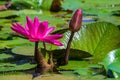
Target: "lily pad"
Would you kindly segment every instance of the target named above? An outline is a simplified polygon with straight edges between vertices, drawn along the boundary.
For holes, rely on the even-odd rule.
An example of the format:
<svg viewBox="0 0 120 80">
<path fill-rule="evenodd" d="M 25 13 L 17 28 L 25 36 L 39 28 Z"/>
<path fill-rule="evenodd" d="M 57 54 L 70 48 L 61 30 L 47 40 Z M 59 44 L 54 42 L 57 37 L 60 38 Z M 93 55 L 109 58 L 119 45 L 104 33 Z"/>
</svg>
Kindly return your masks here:
<svg viewBox="0 0 120 80">
<path fill-rule="evenodd" d="M 113 50 L 108 53 L 103 60 L 103 64 L 105 67 L 107 71 L 108 69 L 108 65 L 109 65 L 114 62 L 119 61 L 120 57 L 120 49 L 115 49 L 117 50 Z"/>
<path fill-rule="evenodd" d="M 5 49 L 1 49 L 0 58 L 0 73 L 3 72 L 9 72 L 18 71 L 22 71 L 30 69 L 35 68 L 36 64 L 32 64 L 32 58 L 27 56 L 19 55 L 15 54 L 10 51 L 10 48 L 9 51 L 6 47 Z"/>
<path fill-rule="evenodd" d="M 0 40 L 7 40 L 12 39 L 12 36 L 10 34 L 4 33 L 2 34 L 0 34 Z"/>
<path fill-rule="evenodd" d="M 12 50 L 13 53 L 22 55 L 33 56 L 34 54 L 34 46 L 30 45 L 26 45 L 22 46 L 17 46 L 14 48 Z"/>
<path fill-rule="evenodd" d="M 19 15 L 19 11 L 12 10 L 9 10 L 5 11 L 0 11 L 0 18 L 10 18 L 17 17 Z"/>
<path fill-rule="evenodd" d="M 79 74 L 81 76 L 86 76 L 91 75 L 91 73 L 89 69 L 87 68 L 78 68 L 80 69 L 76 69 L 74 72 L 75 74 Z"/>
<path fill-rule="evenodd" d="M 33 19 L 35 16 L 38 16 L 41 21 L 48 21 L 50 26 L 53 26 L 62 25 L 66 23 L 65 20 L 53 17 L 52 15 L 38 14 L 26 14 L 28 15 L 24 14 L 21 14 L 21 15 L 17 20 L 23 24 L 26 22 L 25 17 L 28 16 Z M 63 26 L 59 27 L 62 28 L 62 27 Z"/>
<path fill-rule="evenodd" d="M 76 32 L 73 38 L 72 45 L 71 43 L 71 48 L 80 50 L 88 52 L 92 55 L 93 55 L 93 56 L 95 60 L 95 62 L 101 61 L 105 56 L 105 54 L 106 54 L 110 51 L 120 47 L 120 36 L 119 38 L 120 34 L 120 30 L 114 25 L 110 23 L 102 22 L 98 22 L 96 23 L 92 23 L 87 25 L 83 25 L 80 30 L 81 31 Z M 64 36 L 63 40 L 64 46 L 63 48 L 66 48 L 67 44 L 70 34 L 69 30 L 68 32 L 65 33 Z"/>
<path fill-rule="evenodd" d="M 0 62 L 7 58 L 9 58 L 14 57 L 12 55 L 3 53 L 1 54 L 0 52 Z"/>
<path fill-rule="evenodd" d="M 116 16 L 120 16 L 120 10 L 116 10 L 118 11 L 113 11 L 112 14 Z"/>
<path fill-rule="evenodd" d="M 120 61 L 119 63 L 120 59 L 120 49 L 115 49 L 117 50 L 114 50 L 108 53 L 104 59 L 102 63 L 104 66 L 107 72 L 109 71 L 107 70 L 112 70 L 114 77 L 116 78 L 120 77 Z M 108 74 L 109 74 L 109 73 L 108 72 Z"/>
<path fill-rule="evenodd" d="M 89 64 L 87 61 L 80 61 L 70 60 L 68 64 L 69 65 L 61 66 L 59 67 L 66 70 L 74 70 L 80 68 L 88 68 Z"/>
<path fill-rule="evenodd" d="M 119 61 L 115 61 L 117 62 L 114 62 L 109 65 L 108 64 L 108 69 L 113 70 L 111 71 L 118 72 L 120 75 L 120 62 Z M 119 75 L 119 77 L 120 77 L 120 76 Z"/>
<path fill-rule="evenodd" d="M 70 53 L 69 58 L 71 60 L 79 60 L 90 57 L 92 56 L 87 52 L 75 49 L 70 49 Z M 58 49 L 60 50 L 56 49 L 58 50 L 54 49 L 56 50 L 51 50 L 49 51 L 53 53 L 53 57 L 57 59 L 62 58 L 64 58 L 66 50 L 64 49 Z"/>
<path fill-rule="evenodd" d="M 30 42 L 28 40 L 20 38 L 13 38 L 13 40 L 9 40 L 3 41 L 0 40 L 0 45 L 1 43 L 0 48 L 2 48 L 6 47 L 10 48 L 14 47 L 20 45 L 18 46 L 25 44 L 29 44 Z"/>
<path fill-rule="evenodd" d="M 0 66 L 0 72 L 15 71 L 20 70 L 18 71 L 22 70 L 21 71 L 33 68 L 37 65 L 28 63 L 22 65 L 18 65 L 10 63 L 1 63 Z"/>
<path fill-rule="evenodd" d="M 50 1 L 46 0 L 43 0 L 41 6 L 43 9 L 48 10 L 50 9 L 51 5 L 53 0 L 48 0 Z"/>
<path fill-rule="evenodd" d="M 75 10 L 79 8 L 85 9 L 96 8 L 101 8 L 112 7 L 112 5 L 115 5 L 120 3 L 120 1 L 119 0 L 111 1 L 106 0 L 102 1 L 96 0 L 94 2 L 90 0 L 77 0 L 73 1 L 69 0 L 64 0 L 62 3 L 62 8 L 66 10 Z M 88 5 L 89 4 L 91 5 Z"/>
<path fill-rule="evenodd" d="M 16 0 L 12 0 L 12 4 L 10 8 L 13 9 L 18 9 L 16 10 L 25 9 L 34 9 L 38 8 L 39 4 L 38 0 L 22 0 L 20 1 Z"/>
</svg>

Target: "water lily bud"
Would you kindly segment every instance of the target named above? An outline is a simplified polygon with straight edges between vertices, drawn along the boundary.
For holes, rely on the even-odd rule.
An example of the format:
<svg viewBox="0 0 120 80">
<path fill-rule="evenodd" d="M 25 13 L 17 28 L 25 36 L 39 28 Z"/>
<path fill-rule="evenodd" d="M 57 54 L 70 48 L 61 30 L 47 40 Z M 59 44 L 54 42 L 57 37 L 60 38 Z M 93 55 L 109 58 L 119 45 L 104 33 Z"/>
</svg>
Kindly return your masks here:
<svg viewBox="0 0 120 80">
<path fill-rule="evenodd" d="M 81 9 L 77 9 L 72 17 L 71 21 L 70 22 L 69 27 L 72 32 L 77 32 L 80 28 L 82 24 L 82 10 Z"/>
</svg>

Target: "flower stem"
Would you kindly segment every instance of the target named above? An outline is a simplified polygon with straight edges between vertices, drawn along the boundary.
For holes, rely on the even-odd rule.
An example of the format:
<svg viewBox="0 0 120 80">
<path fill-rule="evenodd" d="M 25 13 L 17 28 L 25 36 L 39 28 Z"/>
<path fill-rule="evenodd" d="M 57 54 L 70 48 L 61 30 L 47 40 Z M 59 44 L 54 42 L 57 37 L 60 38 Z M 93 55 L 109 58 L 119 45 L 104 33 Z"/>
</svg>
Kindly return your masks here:
<svg viewBox="0 0 120 80">
<path fill-rule="evenodd" d="M 34 58 L 35 62 L 37 62 L 37 58 L 38 48 L 38 42 L 35 42 L 34 54 Z"/>
<path fill-rule="evenodd" d="M 34 59 L 37 65 L 36 68 L 35 73 L 38 73 L 43 74 L 50 70 L 51 70 L 51 65 L 48 64 L 45 58 L 41 52 L 40 50 L 39 52 L 38 46 L 38 42 L 35 42 L 35 48 L 34 55 Z"/>
<path fill-rule="evenodd" d="M 47 55 L 46 50 L 46 46 L 45 42 L 43 42 L 43 46 L 45 51 L 45 57 L 47 61 Z"/>
<path fill-rule="evenodd" d="M 70 52 L 70 48 L 73 37 L 75 32 L 71 32 L 71 33 L 67 46 L 65 56 L 64 60 L 65 59 L 64 65 L 65 63 L 65 65 L 69 63 L 68 62 Z"/>
<path fill-rule="evenodd" d="M 46 46 L 45 42 L 43 42 L 43 46 L 46 51 Z"/>
</svg>

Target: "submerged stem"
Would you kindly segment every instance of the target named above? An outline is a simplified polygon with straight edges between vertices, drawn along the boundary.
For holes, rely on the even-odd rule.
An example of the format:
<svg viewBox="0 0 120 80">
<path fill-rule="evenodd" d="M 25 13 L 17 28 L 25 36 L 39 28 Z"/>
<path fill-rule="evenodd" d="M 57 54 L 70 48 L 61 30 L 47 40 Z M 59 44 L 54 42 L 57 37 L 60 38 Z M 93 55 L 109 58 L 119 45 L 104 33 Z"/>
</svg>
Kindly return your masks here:
<svg viewBox="0 0 120 80">
<path fill-rule="evenodd" d="M 48 64 L 45 58 L 41 52 L 40 50 L 39 52 L 38 46 L 38 42 L 35 42 L 35 46 L 34 59 L 37 65 L 35 72 L 36 73 L 38 73 L 43 74 L 52 69 L 51 67 L 52 66 Z"/>
<path fill-rule="evenodd" d="M 65 59 L 64 65 L 65 63 L 65 65 L 69 63 L 68 62 L 70 52 L 70 48 L 73 37 L 75 32 L 71 32 L 71 34 L 68 42 L 67 45 L 65 56 L 64 60 Z"/>
</svg>

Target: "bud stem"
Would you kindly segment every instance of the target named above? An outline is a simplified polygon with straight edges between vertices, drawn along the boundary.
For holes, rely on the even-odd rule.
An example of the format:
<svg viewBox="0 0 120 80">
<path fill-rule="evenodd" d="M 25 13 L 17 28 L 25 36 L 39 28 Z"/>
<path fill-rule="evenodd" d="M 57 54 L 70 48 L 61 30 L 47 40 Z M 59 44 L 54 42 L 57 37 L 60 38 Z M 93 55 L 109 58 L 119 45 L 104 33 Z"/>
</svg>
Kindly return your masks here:
<svg viewBox="0 0 120 80">
<path fill-rule="evenodd" d="M 73 37 L 75 32 L 72 32 L 71 30 L 71 34 L 68 42 L 67 45 L 65 56 L 64 60 L 65 58 L 65 64 L 64 62 L 65 65 L 68 64 L 69 56 L 70 52 L 70 48 Z"/>
</svg>

